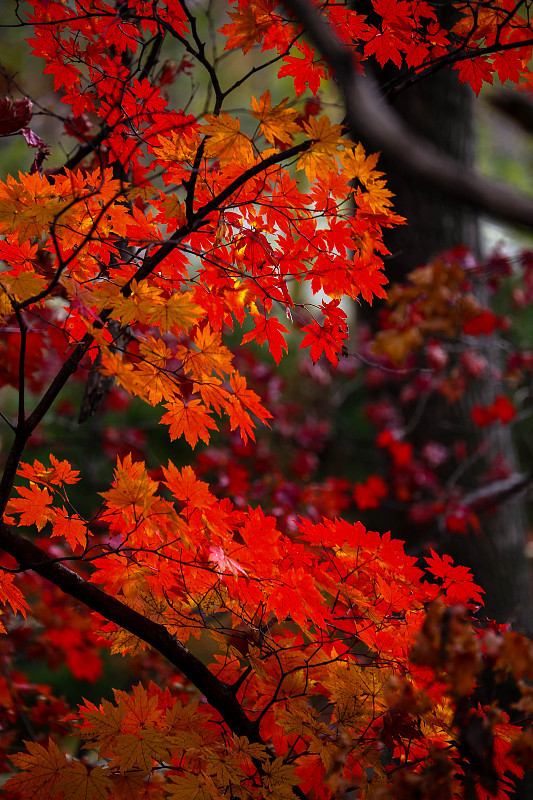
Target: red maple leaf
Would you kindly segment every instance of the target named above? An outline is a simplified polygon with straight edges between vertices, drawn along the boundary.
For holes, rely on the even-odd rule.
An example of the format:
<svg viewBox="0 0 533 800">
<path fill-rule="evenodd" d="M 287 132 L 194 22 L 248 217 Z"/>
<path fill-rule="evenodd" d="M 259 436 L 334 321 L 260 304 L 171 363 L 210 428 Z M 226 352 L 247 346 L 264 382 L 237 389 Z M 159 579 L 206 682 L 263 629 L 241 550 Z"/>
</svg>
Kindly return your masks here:
<svg viewBox="0 0 533 800">
<path fill-rule="evenodd" d="M 354 488 L 353 497 L 357 507 L 361 510 L 365 510 L 378 507 L 381 499 L 387 496 L 388 492 L 388 488 L 383 479 L 375 475 L 370 475 L 367 479 L 365 483 L 357 483 Z"/>
<path fill-rule="evenodd" d="M 320 87 L 322 79 L 326 77 L 328 73 L 328 69 L 320 59 L 314 61 L 315 51 L 305 42 L 298 42 L 295 47 L 302 53 L 302 58 L 285 55 L 282 59 L 287 63 L 278 71 L 278 77 L 291 76 L 294 78 L 295 89 L 298 96 L 304 93 L 307 84 L 311 92 L 316 95 Z"/>
<path fill-rule="evenodd" d="M 274 317 L 258 316 L 254 316 L 254 321 L 255 325 L 254 329 L 243 336 L 242 344 L 256 340 L 257 344 L 262 344 L 267 340 L 269 350 L 276 363 L 279 364 L 284 351 L 288 352 L 288 346 L 283 333 L 288 333 L 288 329 Z"/>
<path fill-rule="evenodd" d="M 460 603 L 472 600 L 483 604 L 483 600 L 481 596 L 483 589 L 473 582 L 473 577 L 471 571 L 466 567 L 459 565 L 453 566 L 453 560 L 449 555 L 445 554 L 441 556 L 431 549 L 431 557 L 425 557 L 428 571 L 433 575 L 443 581 L 442 588 L 446 593 L 449 600 Z"/>
<path fill-rule="evenodd" d="M 299 349 L 310 347 L 310 354 L 314 364 L 324 354 L 335 367 L 338 362 L 338 354 L 342 347 L 342 338 L 346 339 L 347 334 L 339 329 L 335 329 L 326 323 L 322 326 L 315 320 L 310 324 L 303 326 L 301 330 L 306 334 L 299 347 Z"/>
</svg>

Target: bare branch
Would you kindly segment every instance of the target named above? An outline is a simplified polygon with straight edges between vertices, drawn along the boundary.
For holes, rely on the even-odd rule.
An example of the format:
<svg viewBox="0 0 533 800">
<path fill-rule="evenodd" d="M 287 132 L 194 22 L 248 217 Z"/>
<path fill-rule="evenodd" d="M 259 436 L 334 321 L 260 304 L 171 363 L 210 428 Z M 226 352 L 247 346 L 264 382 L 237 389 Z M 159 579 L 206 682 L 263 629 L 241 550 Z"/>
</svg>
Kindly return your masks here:
<svg viewBox="0 0 533 800">
<path fill-rule="evenodd" d="M 505 115 L 528 134 L 533 136 L 533 102 L 529 96 L 525 94 L 507 89 L 500 89 L 489 96 L 488 101 L 490 105 L 500 113 Z"/>
<path fill-rule="evenodd" d="M 486 510 L 501 505 L 516 496 L 529 490 L 533 484 L 533 476 L 530 474 L 523 474 L 515 473 L 503 479 L 493 481 L 470 492 L 463 497 L 461 503 L 478 512 Z"/>
</svg>

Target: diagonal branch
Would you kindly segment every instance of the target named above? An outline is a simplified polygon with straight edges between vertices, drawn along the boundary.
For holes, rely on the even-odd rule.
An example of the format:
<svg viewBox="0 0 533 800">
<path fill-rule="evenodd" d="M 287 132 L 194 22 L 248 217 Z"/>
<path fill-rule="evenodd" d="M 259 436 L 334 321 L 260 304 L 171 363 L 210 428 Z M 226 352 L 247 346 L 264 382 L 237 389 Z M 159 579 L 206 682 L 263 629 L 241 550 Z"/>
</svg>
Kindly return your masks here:
<svg viewBox="0 0 533 800">
<path fill-rule="evenodd" d="M 203 206 L 195 211 L 188 222 L 172 234 L 153 254 L 146 258 L 143 264 L 123 289 L 124 294 L 128 291 L 133 280 L 138 281 L 150 274 L 161 262 L 166 256 L 170 254 L 180 241 L 199 228 L 210 214 L 220 208 L 222 204 L 254 177 L 265 171 L 270 167 L 288 160 L 310 148 L 313 142 L 309 139 L 288 149 L 274 154 L 254 165 L 239 176 Z"/>
<path fill-rule="evenodd" d="M 19 534 L 4 522 L 0 520 L 0 547 L 16 559 L 21 570 L 32 570 L 107 620 L 115 623 L 153 647 L 180 671 L 206 698 L 208 702 L 220 715 L 231 731 L 237 736 L 246 736 L 249 742 L 262 744 L 258 723 L 248 718 L 236 696 L 235 686 L 231 686 L 213 675 L 201 660 L 197 657 L 162 625 L 154 622 L 103 591 L 58 561 L 52 561 L 43 550 Z M 299 800 L 308 800 L 307 795 L 296 783 L 291 789 Z M 263 764 L 254 761 L 257 770 L 263 775 Z M 268 746 L 272 759 L 276 755 Z"/>
<path fill-rule="evenodd" d="M 412 177 L 490 216 L 514 225 L 533 228 L 533 200 L 516 193 L 506 185 L 486 179 L 473 169 L 465 166 L 446 155 L 411 131 L 384 100 L 374 80 L 368 76 L 358 75 L 350 50 L 343 46 L 332 32 L 327 22 L 308 0 L 284 0 L 285 4 L 305 27 L 310 37 L 332 69 L 341 91 L 349 125 L 358 138 L 363 137 L 371 147 L 382 151 Z"/>
<path fill-rule="evenodd" d="M 44 551 L 20 535 L 4 522 L 0 522 L 0 546 L 17 560 L 22 570 L 32 570 L 50 581 L 66 593 L 110 621 L 127 630 L 160 652 L 199 689 L 213 708 L 217 710 L 233 732 L 239 736 L 246 736 L 251 741 L 259 742 L 256 726 L 247 717 L 230 686 L 212 674 L 203 663 L 161 625 L 152 621 L 122 603 L 59 562 L 51 561 Z"/>
</svg>

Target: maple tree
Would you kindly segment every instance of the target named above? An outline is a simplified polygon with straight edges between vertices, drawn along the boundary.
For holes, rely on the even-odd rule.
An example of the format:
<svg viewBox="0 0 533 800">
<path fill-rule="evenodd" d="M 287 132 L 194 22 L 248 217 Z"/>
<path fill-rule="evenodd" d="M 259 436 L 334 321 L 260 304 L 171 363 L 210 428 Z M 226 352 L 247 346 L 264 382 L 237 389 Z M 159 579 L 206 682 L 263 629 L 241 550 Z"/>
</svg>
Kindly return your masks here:
<svg viewBox="0 0 533 800">
<path fill-rule="evenodd" d="M 419 564 L 395 538 L 340 519 L 347 484 L 333 478 L 309 489 L 281 486 L 271 460 L 254 445 L 259 428 L 274 420 L 275 402 L 243 355 L 245 345 L 265 346 L 277 366 L 295 341 L 312 362 L 343 369 L 350 356 L 348 321 L 341 297 L 367 303 L 386 297 L 384 231 L 401 223 L 375 153 L 368 153 L 349 131 L 359 110 L 368 133 L 420 174 L 504 219 L 531 223 L 533 204 L 419 148 L 405 148 L 405 135 L 390 112 L 371 99 L 366 59 L 398 66 L 397 87 L 448 66 L 476 91 L 494 79 L 528 82 L 533 42 L 528 3 L 454 3 L 444 20 L 432 3 L 373 1 L 374 21 L 343 4 L 276 3 L 245 0 L 205 11 L 179 0 L 73 0 L 32 0 L 16 6 L 13 27 L 29 28 L 28 43 L 54 84 L 54 102 L 46 107 L 10 78 L 13 95 L 0 102 L 0 136 L 22 136 L 35 153 L 31 168 L 0 183 L 0 338 L 2 384 L 15 390 L 16 409 L 1 415 L 12 437 L 0 486 L 1 601 L 3 606 L 0 753 L 6 798 L 87 798 L 344 797 L 507 797 L 533 758 L 531 689 L 533 646 L 527 638 L 476 616 L 484 596 L 469 570 L 434 550 Z M 83 467 L 51 452 L 41 459 L 26 455 L 72 380 L 86 383 L 80 419 L 95 414 L 109 389 L 117 405 L 134 397 L 155 409 L 170 438 L 196 448 L 220 434 L 243 459 L 256 458 L 260 483 L 223 448 L 201 452 L 195 462 L 147 466 L 127 441 L 108 440 L 117 455 L 111 486 L 100 486 L 89 513 L 73 502 Z M 395 289 L 393 312 L 372 351 L 397 363 L 420 350 L 425 335 L 488 332 L 496 318 L 464 296 L 463 276 L 454 264 L 443 267 L 431 293 Z M 129 656 L 132 687 L 100 702 L 83 699 L 75 709 L 23 673 L 21 655 L 55 664 L 63 659 L 74 676 L 95 681 L 107 653 Z M 375 474 L 352 490 L 362 511 L 386 498 L 390 486 Z M 410 446 L 384 425 L 378 442 L 397 468 L 411 462 Z M 502 396 L 475 412 L 480 426 L 512 420 L 513 406 Z M 41 112 L 61 126 L 62 158 L 33 128 Z M 440 289 L 456 303 L 428 322 L 423 302 L 437 303 Z M 312 473 L 317 431 L 298 459 L 298 475 Z M 225 472 L 227 492 L 201 479 Z M 393 316 L 409 306 L 402 337 Z M 255 86 L 278 77 L 282 92 Z M 21 727 L 27 748 L 17 753 Z"/>
</svg>

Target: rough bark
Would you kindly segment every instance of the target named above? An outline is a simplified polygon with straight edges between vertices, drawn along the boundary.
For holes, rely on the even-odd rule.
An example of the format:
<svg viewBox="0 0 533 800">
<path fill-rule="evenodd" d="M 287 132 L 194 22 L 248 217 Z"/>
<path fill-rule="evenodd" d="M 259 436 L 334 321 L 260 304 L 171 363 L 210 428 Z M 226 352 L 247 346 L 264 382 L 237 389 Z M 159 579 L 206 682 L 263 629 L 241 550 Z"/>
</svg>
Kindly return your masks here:
<svg viewBox="0 0 533 800">
<path fill-rule="evenodd" d="M 479 232 L 478 215 L 464 204 L 416 180 L 400 167 L 394 157 L 384 154 L 378 165 L 386 173 L 388 186 L 396 196 L 394 203 L 396 211 L 407 218 L 407 225 L 397 227 L 388 233 L 387 244 L 393 255 L 387 264 L 387 274 L 390 281 L 403 280 L 410 270 L 425 263 L 436 253 L 464 244 L 475 253 L 479 250 Z M 474 163 L 474 127 L 472 93 L 470 89 L 459 84 L 456 72 L 442 71 L 415 84 L 397 97 L 393 107 L 409 128 L 456 161 L 471 167 Z"/>
</svg>

